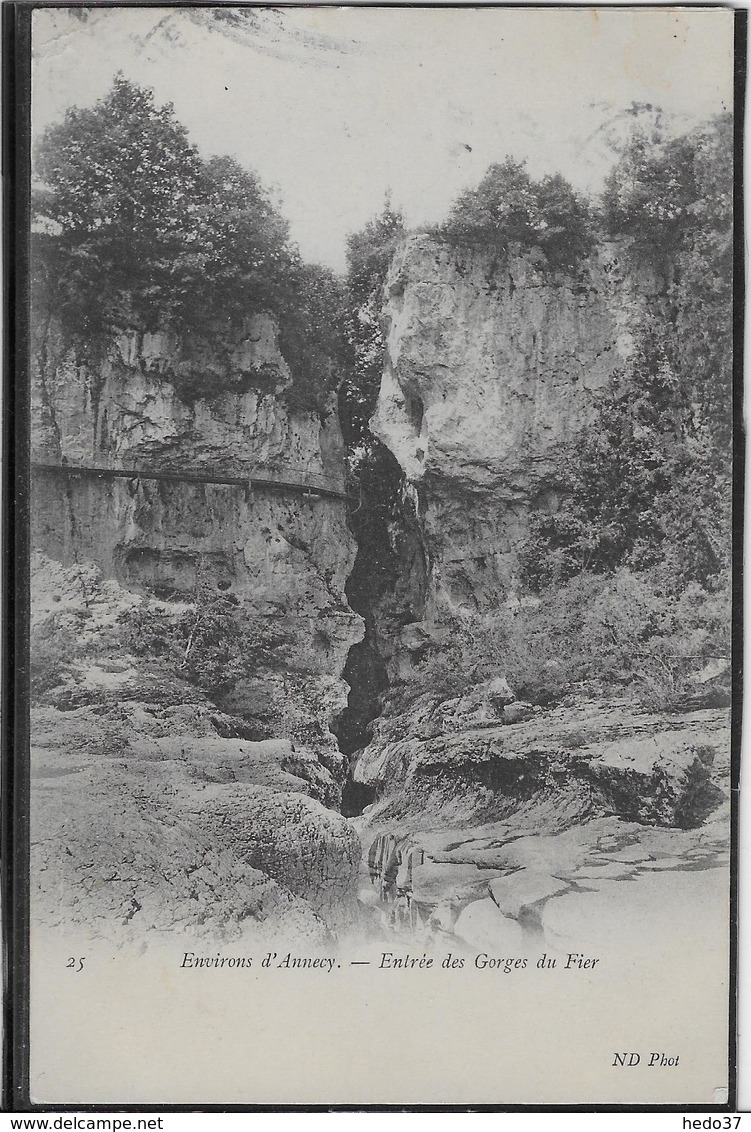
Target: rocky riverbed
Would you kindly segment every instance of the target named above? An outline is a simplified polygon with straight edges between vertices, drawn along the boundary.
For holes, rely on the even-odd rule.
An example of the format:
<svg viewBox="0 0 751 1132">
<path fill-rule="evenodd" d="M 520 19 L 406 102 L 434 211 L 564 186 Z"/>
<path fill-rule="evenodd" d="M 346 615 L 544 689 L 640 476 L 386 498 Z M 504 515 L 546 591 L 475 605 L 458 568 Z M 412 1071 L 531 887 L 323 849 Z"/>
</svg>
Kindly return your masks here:
<svg viewBox="0 0 751 1132">
<path fill-rule="evenodd" d="M 582 948 L 617 950 L 646 931 L 659 938 L 661 924 L 694 923 L 705 915 L 725 923 L 729 896 L 729 759 L 726 710 L 701 710 L 678 717 L 630 711 L 627 704 L 587 704 L 540 712 L 517 725 L 489 726 L 440 738 L 387 740 L 369 765 L 373 774 L 380 765 L 391 783 L 396 760 L 400 759 L 402 785 L 388 789 L 354 821 L 364 848 L 360 871 L 360 901 L 369 909 L 373 935 L 503 954 L 576 951 Z M 403 863 L 413 856 L 409 878 Z"/>
</svg>

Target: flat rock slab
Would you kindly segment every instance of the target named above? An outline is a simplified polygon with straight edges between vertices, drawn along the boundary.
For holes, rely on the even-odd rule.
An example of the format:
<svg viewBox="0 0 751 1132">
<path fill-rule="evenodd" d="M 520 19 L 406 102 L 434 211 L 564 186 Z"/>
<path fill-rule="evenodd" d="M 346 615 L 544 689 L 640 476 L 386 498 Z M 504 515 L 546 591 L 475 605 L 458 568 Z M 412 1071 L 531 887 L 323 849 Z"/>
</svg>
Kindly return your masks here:
<svg viewBox="0 0 751 1132">
<path fill-rule="evenodd" d="M 429 738 L 425 724 L 437 724 L 423 698 L 413 711 L 382 724 L 370 746 L 357 757 L 356 780 L 380 784 L 379 801 L 368 810 L 364 825 L 385 823 L 418 829 L 423 824 L 466 829 L 499 821 L 519 831 L 554 833 L 569 825 L 584 822 L 599 814 L 669 828 L 695 828 L 717 811 L 727 797 L 726 770 L 729 724 L 727 709 L 703 709 L 678 716 L 635 711 L 630 703 L 566 705 L 508 724 L 509 714 L 524 707 L 506 704 L 501 719 L 455 716 L 452 728 Z"/>
<path fill-rule="evenodd" d="M 426 860 L 423 865 L 416 867 L 413 872 L 413 899 L 422 904 L 436 904 L 446 902 L 464 902 L 485 893 L 488 877 L 493 875 L 470 864 L 455 864 Z"/>
<path fill-rule="evenodd" d="M 549 874 L 528 869 L 522 869 L 506 876 L 490 881 L 488 886 L 492 900 L 504 915 L 517 918 L 524 909 L 554 895 L 565 891 L 570 887 L 567 883 Z"/>
</svg>

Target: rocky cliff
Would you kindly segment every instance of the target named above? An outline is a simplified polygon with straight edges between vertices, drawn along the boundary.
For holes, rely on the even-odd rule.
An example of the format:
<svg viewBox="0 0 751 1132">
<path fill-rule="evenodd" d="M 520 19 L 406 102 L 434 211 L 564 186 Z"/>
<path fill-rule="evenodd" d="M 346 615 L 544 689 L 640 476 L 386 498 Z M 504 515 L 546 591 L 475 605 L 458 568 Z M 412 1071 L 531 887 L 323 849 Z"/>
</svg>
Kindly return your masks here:
<svg viewBox="0 0 751 1132">
<path fill-rule="evenodd" d="M 39 331 L 33 387 L 33 450 L 34 637 L 38 645 L 34 768 L 40 915 L 49 923 L 61 915 L 121 936 L 179 927 L 214 935 L 267 937 L 278 929 L 319 941 L 359 923 L 376 933 L 395 929 L 393 890 L 376 903 L 355 831 L 386 860 L 385 846 L 413 882 L 414 913 L 402 927 L 472 937 L 474 916 L 508 929 L 503 883 L 519 866 L 509 845 L 529 838 L 534 933 L 541 930 L 542 899 L 568 900 L 606 845 L 640 862 L 633 875 L 676 868 L 671 845 L 723 882 L 729 738 L 723 702 L 700 698 L 683 718 L 590 694 L 521 703 L 507 678 L 509 626 L 530 605 L 520 586 L 518 560 L 533 514 L 555 512 L 563 493 L 562 461 L 596 420 L 599 398 L 629 364 L 646 314 L 670 317 L 670 274 L 628 241 L 604 245 L 572 275 L 552 271 L 536 251 L 463 250 L 420 234 L 406 239 L 391 264 L 384 293 L 385 365 L 372 431 L 383 444 L 348 520 L 341 434 L 332 405 L 319 413 L 300 407 L 272 320 L 258 315 L 219 351 L 163 333 L 123 332 L 96 357 L 51 325 Z M 486 633 L 457 685 L 457 625 L 471 647 L 475 631 Z M 342 801 L 347 768 L 330 728 L 356 761 Z M 607 600 L 642 600 L 634 580 Z M 619 857 L 602 865 L 613 877 L 626 869 Z M 190 655 L 199 635 L 209 636 L 205 655 Z M 575 633 L 565 616 L 556 631 L 567 640 Z M 566 865 L 572 837 L 578 847 L 575 865 Z M 346 710 L 344 672 L 353 689 Z"/>
<path fill-rule="evenodd" d="M 384 320 L 386 347 L 384 374 L 372 430 L 395 456 L 404 472 L 406 494 L 415 501 L 417 535 L 427 565 L 423 621 L 427 632 L 447 613 L 465 610 L 484 612 L 519 596 L 516 550 L 528 531 L 530 515 L 536 510 L 554 510 L 559 503 L 561 454 L 593 421 L 597 399 L 632 355 L 635 330 L 648 310 L 655 314 L 666 305 L 667 274 L 625 242 L 604 245 L 572 275 L 551 271 L 541 252 L 512 250 L 503 256 L 486 249 L 460 249 L 419 234 L 408 239 L 394 259 L 386 282 Z M 420 632 L 409 626 L 398 654 L 421 648 Z"/>
<path fill-rule="evenodd" d="M 182 925 L 220 933 L 279 928 L 319 939 L 351 918 L 359 846 L 353 833 L 336 813 L 346 768 L 329 725 L 346 700 L 343 672 L 349 649 L 362 636 L 362 623 L 348 605 L 343 589 L 354 558 L 343 487 L 344 454 L 334 403 L 320 413 L 295 406 L 292 375 L 278 347 L 276 326 L 268 316 L 255 316 L 219 350 L 163 332 L 124 331 L 96 351 L 52 323 L 37 329 L 32 387 L 32 451 L 33 645 L 36 655 L 34 852 L 42 855 L 38 907 L 43 918 L 63 916 L 113 935 Z M 205 657 L 191 650 L 214 623 Z"/>
<path fill-rule="evenodd" d="M 561 496 L 563 458 L 593 424 L 601 396 L 632 360 L 637 330 L 653 315 L 669 317 L 670 270 L 629 242 L 605 243 L 573 275 L 552 271 L 537 251 L 460 249 L 423 235 L 408 237 L 392 263 L 385 286 L 385 366 L 372 430 L 398 461 L 403 474 L 404 514 L 411 515 L 411 538 L 392 548 L 404 558 L 398 583 L 369 613 L 393 683 L 408 688 L 426 658 L 448 651 L 458 623 L 476 629 L 502 611 L 511 618 L 527 601 L 519 585 L 518 556 L 533 514 L 557 510 Z M 517 702 L 508 683 L 500 633 L 492 677 L 451 698 L 437 686 L 441 673 L 421 678 L 417 692 L 390 700 L 370 744 L 357 756 L 356 780 L 377 792 L 381 800 L 367 811 L 373 824 L 390 818 L 410 822 L 461 813 L 465 822 L 487 821 L 556 801 L 565 824 L 603 811 L 670 824 L 701 821 L 720 798 L 711 782 L 713 759 L 726 740 L 724 717 L 712 723 L 716 737 L 701 750 L 686 745 L 682 727 L 665 716 L 635 723 L 626 704 L 616 710 L 615 734 L 652 736 L 643 752 L 629 739 L 618 757 L 597 740 L 597 712 L 588 720 L 586 744 L 574 709 L 563 709 L 564 725 L 572 734 L 557 742 L 555 721 L 545 712 Z M 672 809 L 658 814 L 662 779 L 671 782 Z"/>
<path fill-rule="evenodd" d="M 324 416 L 290 408 L 284 396 L 292 378 L 278 347 L 274 322 L 256 315 L 221 357 L 200 343 L 187 345 L 167 333 L 124 332 L 96 361 L 82 356 L 80 344 L 65 344 L 58 328 L 48 327 L 38 346 L 32 393 L 32 442 L 34 459 L 52 467 L 36 469 L 33 477 L 32 546 L 65 564 L 93 561 L 109 576 L 136 592 L 188 598 L 200 583 L 222 588 L 271 624 L 286 643 L 287 670 L 261 682 L 239 681 L 231 694 L 231 706 L 263 726 L 264 711 L 273 711 L 275 734 L 281 726 L 301 740 L 313 739 L 339 776 L 338 752 L 327 723 L 341 707 L 347 689 L 340 679 L 349 648 L 362 635 L 361 623 L 348 606 L 343 590 L 355 553 L 347 527 L 343 483 L 344 454 L 334 408 Z M 116 478 L 78 470 L 89 468 L 134 469 L 132 478 Z M 207 483 L 190 477 L 208 474 L 217 479 L 247 477 L 248 484 Z M 138 471 L 172 474 L 169 479 L 140 478 Z M 316 494 L 323 485 L 343 494 L 339 497 Z M 295 688 L 308 705 L 295 712 Z M 278 700 L 278 711 L 260 704 Z"/>
</svg>

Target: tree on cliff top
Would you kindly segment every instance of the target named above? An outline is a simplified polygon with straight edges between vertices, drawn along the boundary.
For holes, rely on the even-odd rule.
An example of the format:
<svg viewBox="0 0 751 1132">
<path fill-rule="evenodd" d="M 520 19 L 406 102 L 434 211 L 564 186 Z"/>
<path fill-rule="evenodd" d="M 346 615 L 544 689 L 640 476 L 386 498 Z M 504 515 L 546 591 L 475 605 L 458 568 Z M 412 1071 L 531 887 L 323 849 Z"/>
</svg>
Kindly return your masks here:
<svg viewBox="0 0 751 1132">
<path fill-rule="evenodd" d="M 651 105 L 634 104 L 630 110 L 631 128 L 626 140 L 615 146 L 618 157 L 605 183 L 601 203 L 602 220 L 606 233 L 615 236 L 630 235 L 643 244 L 652 244 L 659 250 L 674 251 L 684 246 L 687 238 L 711 215 L 715 226 L 723 226 L 729 215 L 732 198 L 733 130 L 732 115 L 727 111 L 702 126 L 679 134 L 676 124 Z"/>
<path fill-rule="evenodd" d="M 559 174 L 547 176 L 538 182 L 532 180 L 523 163 L 508 157 L 501 163 L 491 165 L 477 187 L 463 193 L 453 205 L 447 220 L 438 232 L 453 243 L 483 246 L 505 250 L 511 242 L 526 248 L 538 247 L 543 250 L 550 265 L 562 269 L 573 269 L 593 248 L 592 219 L 588 202 Z"/>
<path fill-rule="evenodd" d="M 288 242 L 287 226 L 255 176 L 227 157 L 203 160 L 176 117 L 172 105 L 157 106 L 152 92 L 117 74 L 111 91 L 90 109 L 69 108 L 62 122 L 47 128 L 35 151 L 35 176 L 41 184 L 33 196 L 35 305 L 56 312 L 70 328 L 94 335 L 124 324 L 201 327 L 236 320 L 259 309 L 275 312 L 285 303 L 286 278 L 298 259 Z"/>
</svg>

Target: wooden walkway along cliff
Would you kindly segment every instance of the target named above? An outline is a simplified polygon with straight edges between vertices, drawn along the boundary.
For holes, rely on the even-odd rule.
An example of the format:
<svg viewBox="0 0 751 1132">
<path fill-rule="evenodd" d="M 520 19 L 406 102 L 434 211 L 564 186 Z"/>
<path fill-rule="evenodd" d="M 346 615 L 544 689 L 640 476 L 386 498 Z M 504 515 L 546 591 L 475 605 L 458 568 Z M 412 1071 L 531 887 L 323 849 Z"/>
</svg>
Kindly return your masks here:
<svg viewBox="0 0 751 1132">
<path fill-rule="evenodd" d="M 282 468 L 268 465 L 260 469 L 254 467 L 243 473 L 201 467 L 159 470 L 144 466 L 74 464 L 42 454 L 32 454 L 31 470 L 70 476 L 89 476 L 105 479 L 116 478 L 241 486 L 250 491 L 257 489 L 298 493 L 308 498 L 328 498 L 346 501 L 349 497 L 342 482 L 315 472 L 291 468 Z"/>
</svg>

